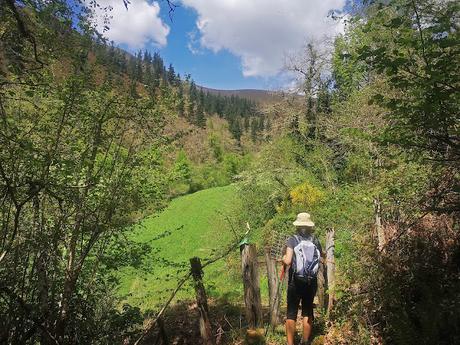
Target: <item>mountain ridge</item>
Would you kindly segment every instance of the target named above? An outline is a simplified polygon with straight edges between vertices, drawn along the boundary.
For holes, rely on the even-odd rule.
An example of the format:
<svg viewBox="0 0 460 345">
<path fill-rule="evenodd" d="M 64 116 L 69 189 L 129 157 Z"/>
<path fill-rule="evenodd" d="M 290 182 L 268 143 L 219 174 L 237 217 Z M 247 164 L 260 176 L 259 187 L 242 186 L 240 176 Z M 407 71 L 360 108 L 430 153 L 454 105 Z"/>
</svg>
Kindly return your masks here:
<svg viewBox="0 0 460 345">
<path fill-rule="evenodd" d="M 254 101 L 262 103 L 270 103 L 275 102 L 281 100 L 281 95 L 278 91 L 274 91 L 259 89 L 230 89 L 226 90 L 222 89 L 216 89 L 203 86 L 198 86 L 202 91 L 229 97 L 235 96 L 248 99 Z"/>
</svg>

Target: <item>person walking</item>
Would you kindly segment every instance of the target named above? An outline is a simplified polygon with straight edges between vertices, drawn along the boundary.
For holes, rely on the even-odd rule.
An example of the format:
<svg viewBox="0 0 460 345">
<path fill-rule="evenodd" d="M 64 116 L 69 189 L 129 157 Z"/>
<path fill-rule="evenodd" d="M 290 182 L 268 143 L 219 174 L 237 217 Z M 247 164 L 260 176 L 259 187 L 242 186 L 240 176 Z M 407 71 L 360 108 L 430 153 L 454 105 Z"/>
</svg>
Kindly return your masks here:
<svg viewBox="0 0 460 345">
<path fill-rule="evenodd" d="M 299 213 L 293 224 L 296 228 L 296 233 L 288 238 L 286 244 L 286 252 L 282 259 L 285 269 L 289 268 L 287 296 L 287 314 L 285 326 L 288 345 L 294 345 L 294 341 L 296 329 L 296 322 L 300 301 L 303 331 L 301 344 L 306 345 L 310 344 L 310 336 L 312 331 L 313 319 L 313 300 L 317 290 L 317 274 L 321 258 L 323 254 L 320 243 L 314 234 L 314 224 L 308 213 Z"/>
</svg>

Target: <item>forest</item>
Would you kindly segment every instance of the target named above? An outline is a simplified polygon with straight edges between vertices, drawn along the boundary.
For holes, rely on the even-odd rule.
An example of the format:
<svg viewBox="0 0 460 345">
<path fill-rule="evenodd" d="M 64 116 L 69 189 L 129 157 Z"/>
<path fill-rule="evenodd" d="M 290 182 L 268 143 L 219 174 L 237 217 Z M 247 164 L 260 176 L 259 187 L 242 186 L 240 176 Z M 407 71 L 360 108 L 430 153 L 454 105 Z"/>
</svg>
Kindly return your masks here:
<svg viewBox="0 0 460 345">
<path fill-rule="evenodd" d="M 288 61 L 286 69 L 298 79 L 297 89 L 260 102 L 243 95 L 226 95 L 197 84 L 190 73 L 182 76 L 156 52 L 141 49 L 133 55 L 110 42 L 92 25 L 91 16 L 99 1 L 33 0 L 2 0 L 0 8 L 0 344 L 256 344 L 285 345 L 283 317 L 286 306 L 284 280 L 277 279 L 277 303 L 270 282 L 270 259 L 264 258 L 275 237 L 293 233 L 292 222 L 301 211 L 311 213 L 322 246 L 331 230 L 335 232 L 335 282 L 327 288 L 329 306 L 315 308 L 312 345 L 460 344 L 460 69 L 459 2 L 447 0 L 355 1 L 343 19 L 346 28 L 329 43 L 308 41 L 299 55 Z M 241 273 L 242 248 L 250 243 L 257 258 L 262 318 L 254 326 L 245 307 L 245 288 Z M 210 339 L 203 340 L 202 313 L 196 280 L 202 281 Z M 204 268 L 197 274 L 189 265 L 198 256 Z M 280 315 L 273 316 L 276 303 L 280 304 Z M 162 1 L 173 12 L 174 2 Z"/>
</svg>

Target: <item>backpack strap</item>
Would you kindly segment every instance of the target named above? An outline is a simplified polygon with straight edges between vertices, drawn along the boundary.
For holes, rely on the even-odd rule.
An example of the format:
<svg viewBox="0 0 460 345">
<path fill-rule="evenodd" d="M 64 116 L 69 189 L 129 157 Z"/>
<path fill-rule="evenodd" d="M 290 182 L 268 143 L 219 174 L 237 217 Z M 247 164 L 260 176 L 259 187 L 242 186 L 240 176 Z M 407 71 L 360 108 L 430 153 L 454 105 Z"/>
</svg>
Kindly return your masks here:
<svg viewBox="0 0 460 345">
<path fill-rule="evenodd" d="M 303 241 L 306 240 L 312 241 L 311 240 L 311 238 L 307 238 L 297 234 L 293 236 L 296 238 L 296 239 L 298 243 L 296 244 L 298 244 Z"/>
<path fill-rule="evenodd" d="M 295 251 L 294 251 L 291 265 L 289 269 L 289 282 L 291 282 L 294 277 L 295 273 L 295 268 L 294 268 L 296 264 L 296 256 Z M 300 243 L 300 240 L 297 234 L 294 234 L 293 237 L 295 238 L 296 242 L 293 249 Z"/>
<path fill-rule="evenodd" d="M 294 237 L 297 241 L 298 242 L 300 242 L 301 241 L 298 236 L 298 235 L 295 234 L 293 235 Z M 296 246 L 298 244 L 297 242 Z"/>
<path fill-rule="evenodd" d="M 301 242 L 303 239 L 307 240 L 311 242 L 316 246 L 315 241 L 314 243 L 314 238 L 312 234 L 307 238 L 304 238 L 298 235 L 299 234 L 295 234 L 293 235 L 295 239 L 296 239 L 298 243 L 297 244 Z"/>
</svg>

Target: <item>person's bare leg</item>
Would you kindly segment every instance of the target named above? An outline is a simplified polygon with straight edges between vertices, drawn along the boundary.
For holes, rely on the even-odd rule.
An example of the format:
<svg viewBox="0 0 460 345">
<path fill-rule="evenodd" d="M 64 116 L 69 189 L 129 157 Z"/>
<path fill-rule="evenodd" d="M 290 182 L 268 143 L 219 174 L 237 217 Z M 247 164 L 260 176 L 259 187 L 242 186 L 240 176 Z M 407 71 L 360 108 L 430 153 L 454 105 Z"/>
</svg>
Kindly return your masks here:
<svg viewBox="0 0 460 345">
<path fill-rule="evenodd" d="M 303 329 L 302 342 L 306 342 L 309 340 L 312 330 L 312 318 L 310 317 L 303 317 L 302 321 Z"/>
<path fill-rule="evenodd" d="M 285 323 L 286 328 L 287 342 L 288 345 L 294 345 L 294 341 L 296 328 L 296 321 L 291 319 L 287 319 Z"/>
</svg>

